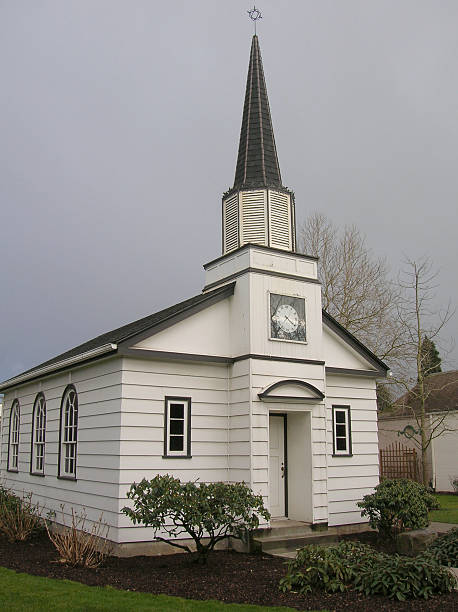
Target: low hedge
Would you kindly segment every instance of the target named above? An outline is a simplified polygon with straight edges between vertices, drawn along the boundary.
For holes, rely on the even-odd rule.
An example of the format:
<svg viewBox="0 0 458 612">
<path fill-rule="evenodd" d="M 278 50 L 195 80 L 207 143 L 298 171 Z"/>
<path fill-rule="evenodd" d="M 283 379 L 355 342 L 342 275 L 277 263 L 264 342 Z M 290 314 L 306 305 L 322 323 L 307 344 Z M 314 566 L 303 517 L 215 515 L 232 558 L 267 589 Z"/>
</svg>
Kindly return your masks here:
<svg viewBox="0 0 458 612">
<path fill-rule="evenodd" d="M 287 573 L 280 581 L 280 591 L 294 591 L 306 594 L 315 590 L 330 592 L 342 591 L 352 588 L 367 595 L 381 595 L 400 600 L 420 598 L 427 599 L 433 595 L 450 592 L 456 584 L 456 579 L 438 560 L 432 553 L 412 558 L 396 555 L 390 555 L 378 552 L 370 546 L 352 542 L 342 542 L 334 546 L 324 547 L 313 545 L 307 546 L 298 551 L 296 558 L 289 563 Z"/>
</svg>

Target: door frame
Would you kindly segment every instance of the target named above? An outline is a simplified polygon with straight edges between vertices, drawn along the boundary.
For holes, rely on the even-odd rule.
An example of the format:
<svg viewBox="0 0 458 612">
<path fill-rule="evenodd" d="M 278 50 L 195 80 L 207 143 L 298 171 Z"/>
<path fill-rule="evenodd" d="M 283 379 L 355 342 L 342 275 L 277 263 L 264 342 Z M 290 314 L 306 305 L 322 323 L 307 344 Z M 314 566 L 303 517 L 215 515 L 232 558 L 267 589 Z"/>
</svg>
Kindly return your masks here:
<svg viewBox="0 0 458 612">
<path fill-rule="evenodd" d="M 283 419 L 284 452 L 284 497 L 285 517 L 288 518 L 288 457 L 287 434 L 287 413 L 283 412 L 269 412 L 269 417 L 282 417 Z M 269 481 L 269 488 L 270 486 L 270 479 Z M 270 432 L 269 437 L 270 439 Z"/>
</svg>

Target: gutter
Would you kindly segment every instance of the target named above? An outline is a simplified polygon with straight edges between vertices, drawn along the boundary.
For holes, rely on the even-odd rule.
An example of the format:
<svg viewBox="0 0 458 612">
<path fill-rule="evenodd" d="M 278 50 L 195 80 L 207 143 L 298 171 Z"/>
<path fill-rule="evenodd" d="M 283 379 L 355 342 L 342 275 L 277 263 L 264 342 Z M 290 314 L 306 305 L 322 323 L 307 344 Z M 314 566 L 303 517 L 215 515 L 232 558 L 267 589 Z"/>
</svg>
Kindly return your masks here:
<svg viewBox="0 0 458 612">
<path fill-rule="evenodd" d="M 28 381 L 43 375 L 48 374 L 75 364 L 77 364 L 110 352 L 117 350 L 117 344 L 109 343 L 69 358 L 39 368 L 7 380 L 0 384 L 0 391 L 6 390 L 8 388 Z"/>
</svg>

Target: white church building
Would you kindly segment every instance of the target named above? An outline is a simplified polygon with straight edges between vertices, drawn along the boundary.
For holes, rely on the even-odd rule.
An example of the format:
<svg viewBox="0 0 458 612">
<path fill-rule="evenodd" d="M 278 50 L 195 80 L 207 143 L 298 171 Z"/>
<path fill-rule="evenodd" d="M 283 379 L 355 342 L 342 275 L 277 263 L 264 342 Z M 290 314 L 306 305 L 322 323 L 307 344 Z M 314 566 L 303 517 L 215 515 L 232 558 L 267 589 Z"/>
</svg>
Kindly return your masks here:
<svg viewBox="0 0 458 612">
<path fill-rule="evenodd" d="M 101 513 L 110 527 L 109 539 L 123 545 L 152 541 L 152 530 L 134 525 L 120 510 L 127 504 L 126 493 L 133 482 L 167 473 L 184 480 L 246 482 L 264 501 L 273 516 L 315 524 L 346 525 L 363 521 L 356 503 L 379 482 L 376 380 L 386 376 L 388 367 L 322 309 L 316 258 L 296 252 L 294 194 L 282 185 L 258 40 L 255 34 L 252 42 L 234 187 L 222 197 L 222 255 L 204 265 L 206 277 L 203 292 L 183 302 L 102 335 L 0 384 L 0 391 L 4 393 L 1 439 L 1 480 L 16 492 L 31 492 L 35 501 L 58 512 L 62 503 L 66 512 L 86 510 L 89 520 L 97 520 Z"/>
</svg>

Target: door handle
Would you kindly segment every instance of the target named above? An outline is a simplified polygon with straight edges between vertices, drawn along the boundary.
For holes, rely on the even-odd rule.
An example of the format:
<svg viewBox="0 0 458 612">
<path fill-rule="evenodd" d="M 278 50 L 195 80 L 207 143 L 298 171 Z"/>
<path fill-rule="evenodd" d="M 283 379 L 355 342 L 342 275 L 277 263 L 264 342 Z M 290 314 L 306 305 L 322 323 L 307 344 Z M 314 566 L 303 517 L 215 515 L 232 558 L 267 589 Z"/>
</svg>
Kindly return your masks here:
<svg viewBox="0 0 458 612">
<path fill-rule="evenodd" d="M 282 462 L 281 469 L 281 478 L 284 478 L 284 474 L 285 470 L 284 464 Z"/>
</svg>

